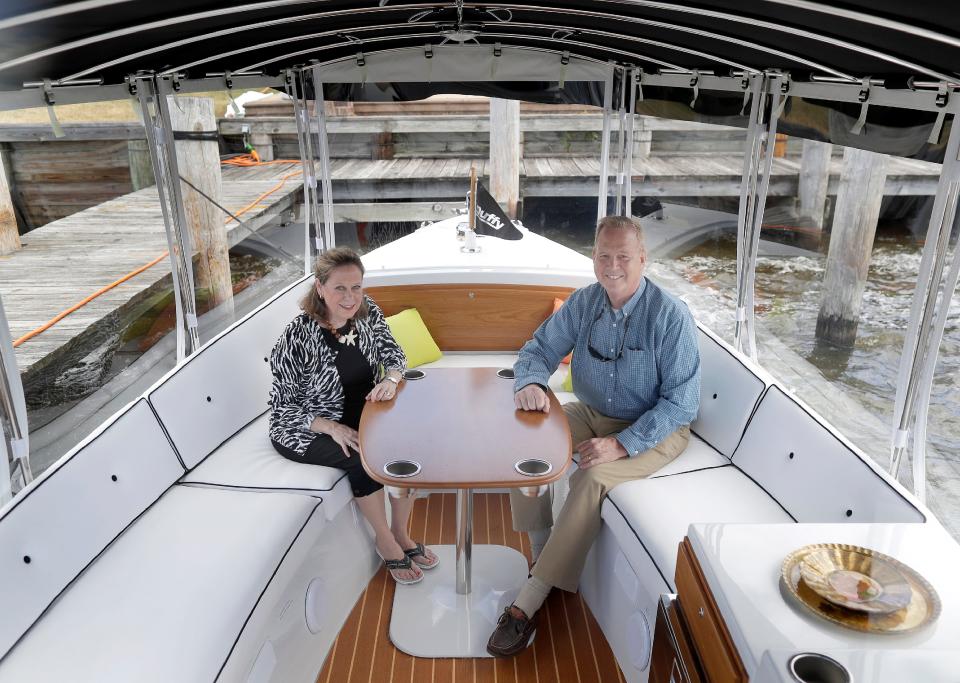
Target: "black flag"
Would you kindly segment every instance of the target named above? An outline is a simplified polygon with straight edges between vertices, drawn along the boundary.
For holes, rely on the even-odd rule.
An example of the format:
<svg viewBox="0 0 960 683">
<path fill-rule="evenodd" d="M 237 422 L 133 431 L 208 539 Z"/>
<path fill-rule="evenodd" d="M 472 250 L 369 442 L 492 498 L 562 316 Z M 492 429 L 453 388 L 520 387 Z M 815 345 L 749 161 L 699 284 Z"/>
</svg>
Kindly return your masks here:
<svg viewBox="0 0 960 683">
<path fill-rule="evenodd" d="M 517 240 L 522 239 L 523 235 L 513 224 L 496 201 L 478 181 L 477 186 L 475 225 L 475 234 L 492 236 L 508 240 Z"/>
</svg>

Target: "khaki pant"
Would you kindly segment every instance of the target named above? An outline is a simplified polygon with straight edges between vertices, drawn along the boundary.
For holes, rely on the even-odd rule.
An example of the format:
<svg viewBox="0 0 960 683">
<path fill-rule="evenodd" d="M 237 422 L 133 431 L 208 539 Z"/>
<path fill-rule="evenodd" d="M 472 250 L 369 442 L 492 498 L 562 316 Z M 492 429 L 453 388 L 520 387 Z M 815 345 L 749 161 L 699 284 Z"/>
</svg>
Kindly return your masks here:
<svg viewBox="0 0 960 683">
<path fill-rule="evenodd" d="M 514 488 L 510 495 L 514 528 L 518 531 L 533 531 L 555 526 L 533 569 L 533 575 L 544 583 L 572 592 L 576 591 L 586 557 L 601 526 L 600 510 L 604 498 L 609 491 L 621 483 L 650 476 L 680 455 L 689 442 L 689 427 L 683 426 L 651 449 L 638 455 L 576 471 L 570 477 L 569 493 L 554 525 L 552 510 L 552 492 L 536 498 L 524 496 Z M 562 406 L 568 420 L 574 446 L 587 439 L 615 434 L 629 426 L 632 422 L 607 417 L 578 401 Z"/>
</svg>

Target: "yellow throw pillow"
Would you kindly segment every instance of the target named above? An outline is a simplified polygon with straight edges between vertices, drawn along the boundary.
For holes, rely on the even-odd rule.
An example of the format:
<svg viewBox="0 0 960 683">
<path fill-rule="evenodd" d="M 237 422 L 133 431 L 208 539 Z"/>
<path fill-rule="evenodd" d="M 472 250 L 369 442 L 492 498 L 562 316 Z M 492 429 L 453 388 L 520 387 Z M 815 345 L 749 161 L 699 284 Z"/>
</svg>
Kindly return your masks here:
<svg viewBox="0 0 960 683">
<path fill-rule="evenodd" d="M 392 334 L 404 352 L 407 360 L 407 368 L 413 368 L 437 360 L 443 356 L 441 352 L 424 323 L 416 308 L 404 310 L 385 319 Z"/>
</svg>

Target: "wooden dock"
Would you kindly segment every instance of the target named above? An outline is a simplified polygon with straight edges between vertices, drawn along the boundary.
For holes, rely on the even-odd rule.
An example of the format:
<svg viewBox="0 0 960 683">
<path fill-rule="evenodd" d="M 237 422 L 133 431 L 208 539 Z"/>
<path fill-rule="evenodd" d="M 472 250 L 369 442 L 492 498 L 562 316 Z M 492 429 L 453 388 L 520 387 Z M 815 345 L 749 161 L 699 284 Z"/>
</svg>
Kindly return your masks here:
<svg viewBox="0 0 960 683">
<path fill-rule="evenodd" d="M 34 329 L 90 294 L 167 252 L 163 218 L 155 186 L 125 195 L 45 225 L 23 236 L 23 249 L 0 258 L 0 291 L 14 340 Z M 154 292 L 169 275 L 169 260 L 165 258 L 152 267 L 103 294 L 41 334 L 23 343 L 16 349 L 17 361 L 26 384 L 46 367 L 76 355 L 79 360 L 85 352 L 100 345 L 122 313 L 133 309 Z M 235 213 L 277 184 L 280 176 L 293 170 L 288 164 L 249 168 L 223 168 L 223 198 L 225 207 Z M 243 215 L 242 227 L 232 220 L 226 226 L 231 246 L 273 220 L 280 212 L 292 210 L 302 195 L 302 179 L 294 177 L 275 193 Z"/>
</svg>

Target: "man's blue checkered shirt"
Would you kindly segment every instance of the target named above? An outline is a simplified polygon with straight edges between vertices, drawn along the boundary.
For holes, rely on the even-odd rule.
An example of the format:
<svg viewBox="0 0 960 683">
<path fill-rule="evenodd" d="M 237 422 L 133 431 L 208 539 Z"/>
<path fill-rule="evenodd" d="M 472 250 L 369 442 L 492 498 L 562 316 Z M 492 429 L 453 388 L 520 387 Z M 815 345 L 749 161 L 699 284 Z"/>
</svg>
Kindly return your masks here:
<svg viewBox="0 0 960 683">
<path fill-rule="evenodd" d="M 562 358 L 572 350 L 573 356 L 571 367 L 574 391 L 578 399 L 606 416 L 633 421 L 631 425 L 616 436 L 629 455 L 636 455 L 651 448 L 680 427 L 694 421 L 698 411 L 700 387 L 700 364 L 695 323 L 685 304 L 644 277 L 635 295 L 618 311 L 614 311 L 602 286 L 598 283 L 576 290 L 558 311 L 545 321 L 521 350 L 515 368 L 515 391 L 533 382 L 545 386 Z M 594 357 L 589 348 L 611 360 L 604 361 Z"/>
</svg>

